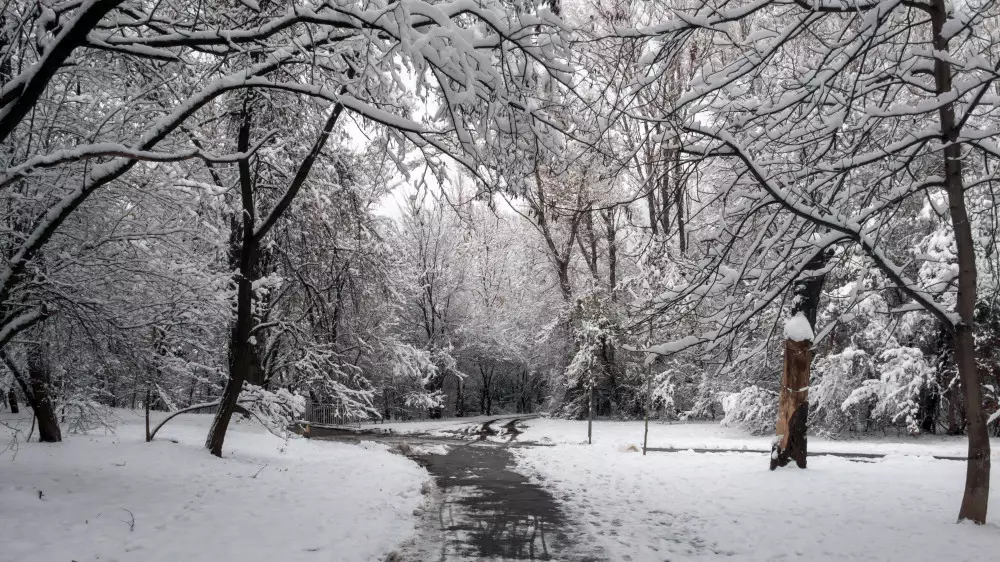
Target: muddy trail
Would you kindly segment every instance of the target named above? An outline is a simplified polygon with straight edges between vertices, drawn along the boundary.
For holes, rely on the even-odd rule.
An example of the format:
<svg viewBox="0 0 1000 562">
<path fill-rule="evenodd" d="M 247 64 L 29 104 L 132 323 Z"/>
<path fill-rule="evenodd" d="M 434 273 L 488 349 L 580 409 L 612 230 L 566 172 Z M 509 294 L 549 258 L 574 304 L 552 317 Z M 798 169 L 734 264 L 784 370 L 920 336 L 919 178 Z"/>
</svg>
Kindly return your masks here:
<svg viewBox="0 0 1000 562">
<path fill-rule="evenodd" d="M 595 554 L 582 551 L 580 534 L 550 493 L 515 470 L 516 462 L 510 447 L 517 445 L 519 419 L 488 420 L 477 427 L 469 427 L 451 437 L 419 435 L 388 435 L 326 430 L 312 433 L 314 438 L 347 441 L 369 440 L 386 443 L 425 467 L 436 483 L 421 514 L 416 535 L 389 557 L 394 562 L 509 560 L 552 560 L 582 562 L 603 559 Z M 428 454 L 442 451 L 441 445 L 446 445 L 447 454 Z"/>
</svg>

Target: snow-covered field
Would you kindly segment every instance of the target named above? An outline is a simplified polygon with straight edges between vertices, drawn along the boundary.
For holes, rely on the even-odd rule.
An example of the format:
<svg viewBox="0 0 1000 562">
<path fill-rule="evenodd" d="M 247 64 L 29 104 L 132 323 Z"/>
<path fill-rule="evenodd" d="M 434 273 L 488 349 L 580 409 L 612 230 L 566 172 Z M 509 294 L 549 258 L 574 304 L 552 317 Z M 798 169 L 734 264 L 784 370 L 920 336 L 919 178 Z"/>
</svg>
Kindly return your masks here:
<svg viewBox="0 0 1000 562">
<path fill-rule="evenodd" d="M 234 424 L 226 438 L 225 459 L 212 458 L 203 447 L 210 415 L 182 415 L 165 426 L 151 445 L 144 442 L 141 418 L 127 412 L 116 434 L 68 435 L 62 444 L 21 444 L 15 453 L 9 450 L 0 456 L 0 562 L 112 561 L 185 562 L 238 560 L 243 562 L 352 561 L 380 560 L 414 531 L 414 509 L 422 502 L 421 486 L 428 478 L 426 472 L 408 459 L 388 452 L 380 445 L 357 446 L 295 438 L 286 442 L 271 435 L 255 424 Z M 0 426 L 0 450 L 8 444 L 10 431 Z"/>
<path fill-rule="evenodd" d="M 109 561 L 376 561 L 414 537 L 415 511 L 424 499 L 419 490 L 429 475 L 414 463 L 374 443 L 359 446 L 299 439 L 281 440 L 246 422 L 235 425 L 228 436 L 225 459 L 210 457 L 202 446 L 211 416 L 183 415 L 164 428 L 152 444 L 144 443 L 141 417 L 127 412 L 116 434 L 69 435 L 61 445 L 23 444 L 0 455 L 0 562 Z M 766 453 L 641 453 L 642 422 L 594 422 L 594 445 L 586 445 L 586 422 L 530 419 L 516 441 L 551 445 L 514 448 L 520 470 L 553 492 L 577 532 L 593 541 L 599 559 L 634 562 L 695 559 L 776 560 L 994 560 L 1000 550 L 1000 525 L 954 524 L 964 480 L 964 462 L 933 460 L 932 455 L 964 455 L 963 438 L 890 436 L 846 440 L 810 439 L 812 451 L 885 453 L 889 456 L 870 463 L 825 456 L 810 457 L 808 471 L 790 467 L 769 472 Z M 670 424 L 650 424 L 650 447 L 768 449 L 770 440 L 708 423 Z M 394 426 L 394 433 L 439 433 L 452 437 L 484 421 L 465 418 Z M 1000 521 L 1000 477 L 994 476 L 990 515 Z M 1000 468 L 999 443 L 994 443 L 994 466 Z M 2 427 L 0 447 L 8 443 L 10 432 Z"/>
<path fill-rule="evenodd" d="M 878 462 L 853 462 L 839 457 L 810 457 L 807 471 L 790 466 L 770 473 L 767 455 L 742 453 L 651 453 L 645 457 L 633 449 L 642 442 L 642 423 L 595 422 L 594 445 L 586 446 L 586 422 L 541 419 L 527 422 L 528 430 L 518 438 L 557 445 L 516 449 L 520 470 L 541 480 L 560 499 L 570 518 L 594 536 L 609 560 L 644 561 L 702 559 L 773 560 L 995 560 L 1000 554 L 1000 527 L 995 522 L 982 527 L 954 524 L 963 488 L 965 463 L 932 459 L 929 455 L 964 454 L 963 438 L 909 437 L 835 441 L 811 438 L 809 449 L 890 453 Z M 650 446 L 669 447 L 769 448 L 769 438 L 752 437 L 714 424 L 656 424 L 650 424 Z M 994 470 L 990 510 L 993 521 L 1000 520 L 1000 479 Z M 1000 457 L 994 452 L 994 467 L 1000 467 Z"/>
<path fill-rule="evenodd" d="M 809 436 L 809 453 L 829 452 L 954 456 L 965 456 L 967 452 L 967 441 L 965 437 L 952 437 L 936 435 L 923 435 L 917 438 L 903 434 L 890 433 L 886 434 L 868 434 L 861 438 L 844 437 L 837 439 Z M 669 423 L 649 422 L 648 447 L 688 449 L 745 449 L 770 450 L 772 436 L 752 436 L 737 428 L 722 426 L 716 422 Z M 526 421 L 526 428 L 518 440 L 552 444 L 574 444 L 585 443 L 587 439 L 586 421 L 540 418 Z M 593 440 L 595 444 L 622 446 L 630 444 L 641 446 L 643 438 L 643 422 L 594 421 Z M 1000 441 L 995 440 L 994 454 L 1000 447 Z"/>
</svg>

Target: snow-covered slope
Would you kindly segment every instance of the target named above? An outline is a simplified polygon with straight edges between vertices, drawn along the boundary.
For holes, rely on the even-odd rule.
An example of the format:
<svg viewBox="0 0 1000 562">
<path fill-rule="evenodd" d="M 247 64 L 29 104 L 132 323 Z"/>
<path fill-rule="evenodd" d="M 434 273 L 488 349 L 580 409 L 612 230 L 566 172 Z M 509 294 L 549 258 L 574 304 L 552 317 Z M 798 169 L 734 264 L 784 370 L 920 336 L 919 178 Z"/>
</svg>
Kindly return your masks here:
<svg viewBox="0 0 1000 562">
<path fill-rule="evenodd" d="M 144 443 L 141 419 L 129 413 L 115 435 L 69 435 L 63 444 L 25 444 L 0 456 L 0 526 L 2 537 L 1 562 L 109 561 L 186 562 L 238 560 L 242 562 L 359 561 L 379 560 L 414 531 L 414 510 L 421 501 L 420 488 L 428 474 L 416 464 L 377 445 L 359 446 L 295 439 L 283 441 L 248 423 L 234 424 L 227 437 L 224 459 L 213 458 L 203 447 L 210 415 L 184 415 L 168 423 L 151 444 Z M 2 427 L 0 447 L 7 445 L 10 433 Z"/>
</svg>

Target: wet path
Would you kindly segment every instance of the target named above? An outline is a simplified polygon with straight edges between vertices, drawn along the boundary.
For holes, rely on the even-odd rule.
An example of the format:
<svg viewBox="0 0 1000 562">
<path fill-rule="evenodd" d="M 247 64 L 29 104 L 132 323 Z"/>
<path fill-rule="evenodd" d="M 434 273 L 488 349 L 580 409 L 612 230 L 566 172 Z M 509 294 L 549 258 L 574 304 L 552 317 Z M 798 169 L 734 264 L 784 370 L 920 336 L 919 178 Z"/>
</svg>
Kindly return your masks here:
<svg viewBox="0 0 1000 562">
<path fill-rule="evenodd" d="M 435 478 L 438 488 L 433 508 L 425 516 L 421 531 L 416 540 L 399 551 L 405 560 L 469 560 L 492 559 L 515 560 L 567 560 L 559 554 L 568 551 L 567 523 L 553 497 L 546 491 L 512 470 L 514 459 L 510 451 L 494 444 L 476 443 L 453 448 L 447 455 L 430 455 L 413 457 Z"/>
<path fill-rule="evenodd" d="M 582 551 L 584 544 L 552 495 L 542 487 L 515 471 L 516 462 L 509 446 L 518 433 L 515 420 L 503 420 L 500 428 L 489 422 L 467 433 L 474 441 L 415 436 L 388 438 L 376 435 L 352 435 L 352 439 L 364 438 L 394 444 L 403 452 L 427 469 L 436 483 L 426 510 L 422 512 L 415 537 L 399 548 L 391 560 L 397 562 L 508 560 L 552 560 L 582 562 L 603 559 L 595 554 Z M 447 444 L 448 454 L 424 454 L 427 445 Z M 321 438 L 344 440 L 346 436 L 325 435 Z M 495 442 L 498 436 L 508 442 Z"/>
</svg>

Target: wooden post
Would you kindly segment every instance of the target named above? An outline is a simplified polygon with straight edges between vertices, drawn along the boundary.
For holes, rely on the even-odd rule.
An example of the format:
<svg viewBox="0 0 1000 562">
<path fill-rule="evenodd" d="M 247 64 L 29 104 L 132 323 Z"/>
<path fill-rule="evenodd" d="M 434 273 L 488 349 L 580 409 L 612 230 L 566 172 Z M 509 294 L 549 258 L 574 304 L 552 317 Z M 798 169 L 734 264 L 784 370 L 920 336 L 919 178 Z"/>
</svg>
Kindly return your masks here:
<svg viewBox="0 0 1000 562">
<path fill-rule="evenodd" d="M 151 442 L 150 425 L 150 390 L 146 388 L 144 408 L 145 412 L 145 442 Z"/>
<path fill-rule="evenodd" d="M 649 419 L 649 413 L 651 406 L 651 392 L 652 388 L 651 369 L 651 364 L 647 366 L 647 381 L 646 398 L 644 412 L 644 434 L 642 452 L 645 457 L 647 450 Z"/>
<path fill-rule="evenodd" d="M 649 411 L 651 407 L 652 400 L 652 359 L 646 366 L 647 385 L 646 392 L 646 400 L 644 416 L 644 433 L 642 453 L 646 457 L 648 438 L 648 433 Z M 652 336 L 653 326 L 651 321 L 649 327 L 649 331 L 646 343 L 648 349 L 652 344 Z"/>
<path fill-rule="evenodd" d="M 644 435 L 642 451 L 643 456 L 646 456 L 647 449 L 648 435 L 648 426 L 649 416 L 648 403 L 644 417 Z"/>
<path fill-rule="evenodd" d="M 592 444 L 592 432 L 593 410 L 593 383 L 589 384 L 588 401 L 588 444 Z"/>
</svg>

